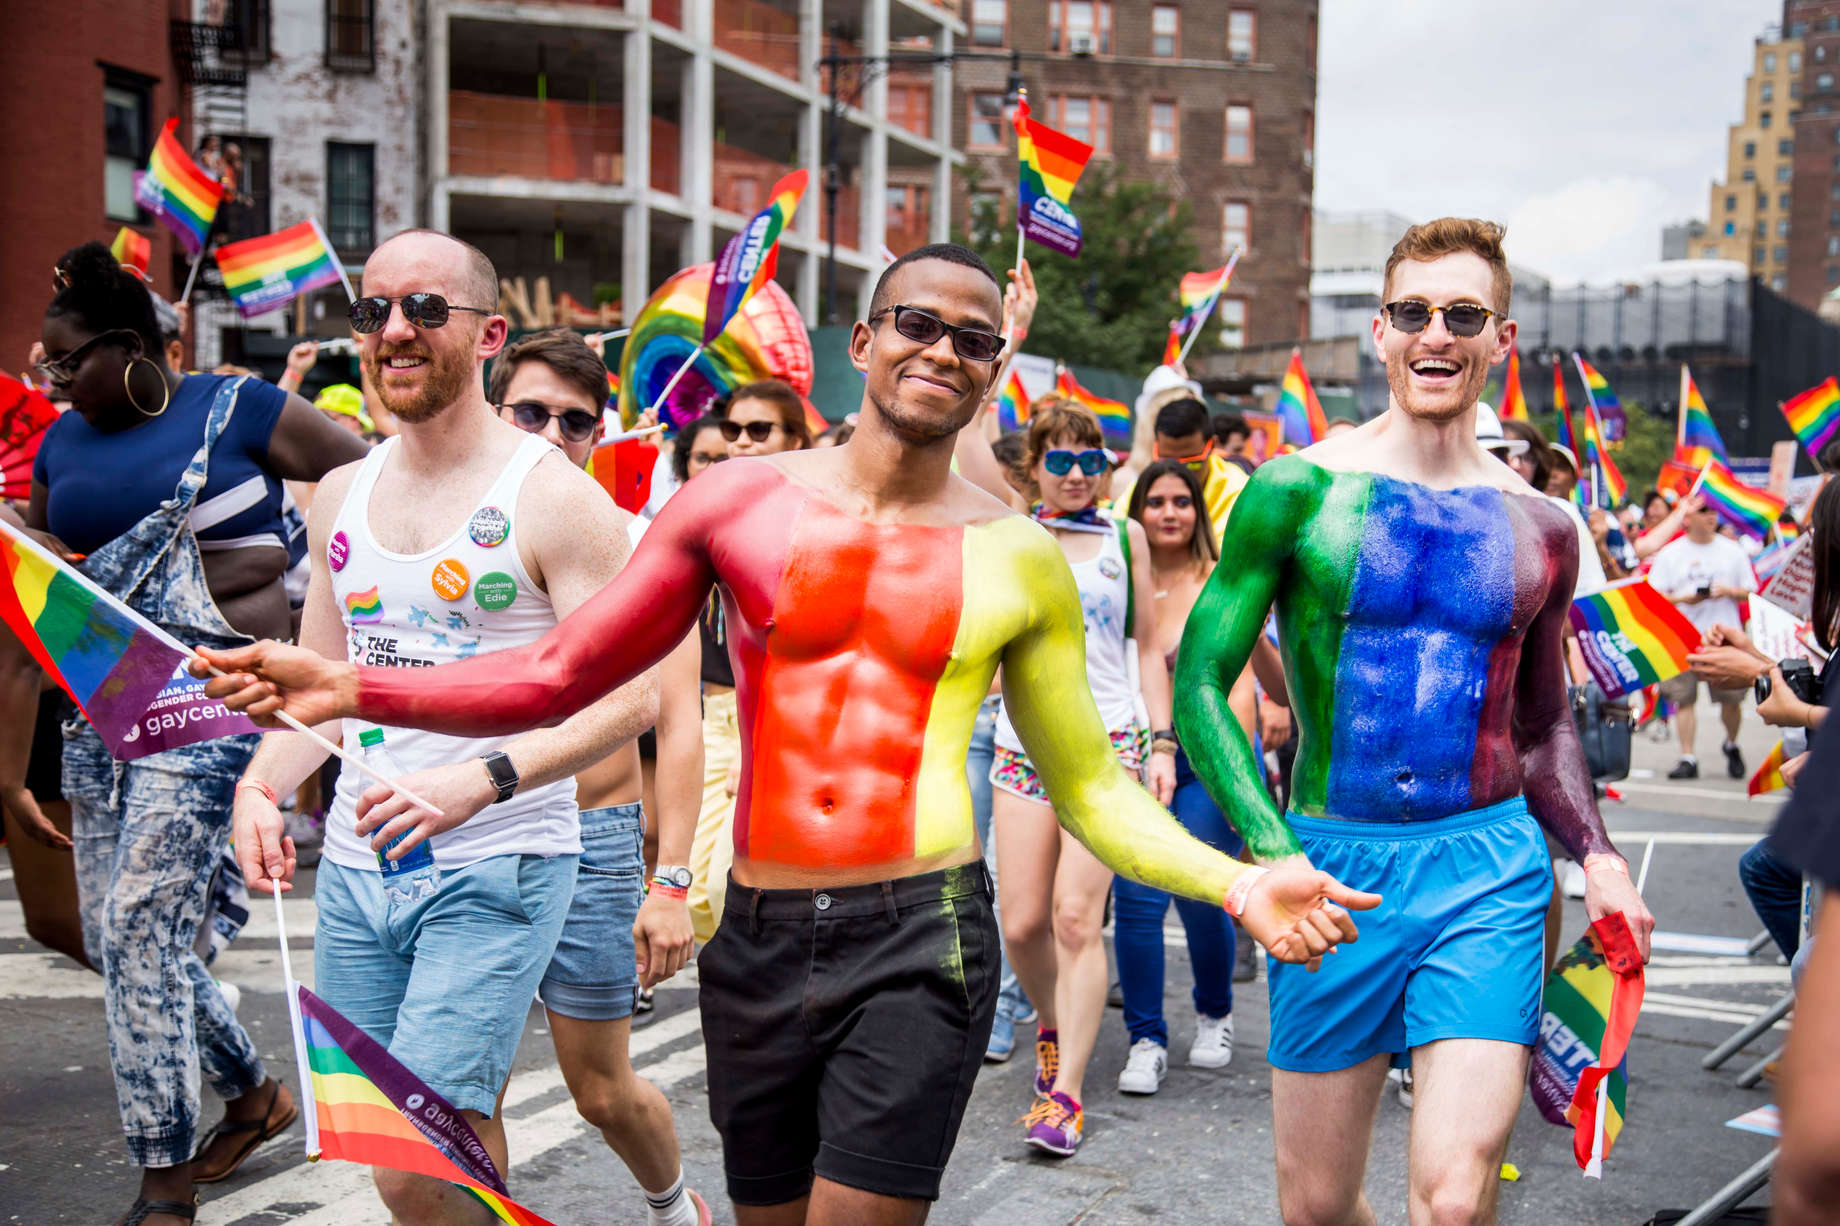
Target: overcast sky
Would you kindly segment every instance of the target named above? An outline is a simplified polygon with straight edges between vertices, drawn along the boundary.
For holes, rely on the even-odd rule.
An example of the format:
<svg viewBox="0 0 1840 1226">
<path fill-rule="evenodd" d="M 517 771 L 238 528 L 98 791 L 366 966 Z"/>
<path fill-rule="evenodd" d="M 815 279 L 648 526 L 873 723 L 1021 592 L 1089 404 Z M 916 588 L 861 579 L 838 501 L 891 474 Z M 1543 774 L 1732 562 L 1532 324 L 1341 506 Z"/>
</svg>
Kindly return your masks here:
<svg viewBox="0 0 1840 1226">
<path fill-rule="evenodd" d="M 1660 229 L 1667 223 L 1705 215 L 1709 183 L 1724 172 L 1728 127 L 1739 120 L 1753 40 L 1782 14 L 1781 0 L 1523 0 L 1491 4 L 1422 0 L 1321 0 L 1315 202 L 1321 210 L 1388 209 L 1418 221 L 1445 214 L 1486 216 L 1506 224 L 1511 259 L 1560 281 L 1607 282 L 1659 258 Z"/>
</svg>

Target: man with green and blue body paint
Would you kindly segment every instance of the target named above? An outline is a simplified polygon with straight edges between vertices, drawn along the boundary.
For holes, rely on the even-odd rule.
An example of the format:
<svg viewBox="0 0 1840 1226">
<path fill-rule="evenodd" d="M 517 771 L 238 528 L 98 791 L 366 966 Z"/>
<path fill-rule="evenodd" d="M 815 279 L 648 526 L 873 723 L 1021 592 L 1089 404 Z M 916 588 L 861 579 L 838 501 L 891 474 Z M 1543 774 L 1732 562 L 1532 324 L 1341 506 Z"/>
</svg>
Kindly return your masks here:
<svg viewBox="0 0 1840 1226">
<path fill-rule="evenodd" d="M 1645 954 L 1653 922 L 1605 831 L 1568 707 L 1562 639 L 1578 564 L 1578 536 L 1568 517 L 1475 443 L 1475 405 L 1490 366 L 1507 358 L 1516 328 L 1507 315 L 1512 285 L 1496 224 L 1448 218 L 1409 230 L 1390 257 L 1372 339 L 1388 370 L 1389 410 L 1363 427 L 1262 466 L 1240 496 L 1229 527 L 1236 558 L 1219 566 L 1187 623 L 1176 680 L 1176 724 L 1197 772 L 1263 863 L 1307 862 L 1386 900 L 1362 925 L 1362 940 L 1325 959 L 1319 974 L 1274 965 L 1271 976 L 1271 1060 L 1281 1210 L 1287 1226 L 1366 1226 L 1376 1220 L 1361 1191 L 1370 1131 L 1389 1065 L 1410 1058 L 1416 1084 L 1408 1204 L 1413 1224 L 1494 1221 L 1498 1170 L 1516 1114 L 1540 1017 L 1544 917 L 1553 885 L 1542 825 L 1588 870 L 1590 918 L 1625 911 Z M 1274 603 L 1299 740 L 1288 815 L 1274 809 L 1251 751 L 1225 703 Z"/>
</svg>

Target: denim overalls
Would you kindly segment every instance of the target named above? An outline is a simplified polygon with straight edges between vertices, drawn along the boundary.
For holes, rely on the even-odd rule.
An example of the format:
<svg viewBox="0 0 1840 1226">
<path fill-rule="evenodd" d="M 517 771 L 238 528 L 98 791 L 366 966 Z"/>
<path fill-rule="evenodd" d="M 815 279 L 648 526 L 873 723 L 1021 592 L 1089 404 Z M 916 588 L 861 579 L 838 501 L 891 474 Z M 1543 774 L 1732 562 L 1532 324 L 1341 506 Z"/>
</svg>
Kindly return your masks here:
<svg viewBox="0 0 1840 1226">
<path fill-rule="evenodd" d="M 166 1168 L 191 1160 L 196 1139 L 200 1068 L 221 1097 L 233 1099 L 262 1084 L 267 1076 L 253 1044 L 193 948 L 206 908 L 211 879 L 229 835 L 234 788 L 260 739 L 255 734 L 222 738 L 174 749 L 128 763 L 116 763 L 89 722 L 80 717 L 64 725 L 63 789 L 72 809 L 76 871 L 86 954 L 104 976 L 110 1054 L 123 1126 L 133 1162 L 142 1167 Z M 243 379 L 222 385 L 208 414 L 204 438 L 173 495 L 128 532 L 89 555 L 80 567 L 91 579 L 188 645 L 230 647 L 252 641 L 228 625 L 210 595 L 189 516 L 207 477 L 209 453 L 231 418 Z"/>
</svg>

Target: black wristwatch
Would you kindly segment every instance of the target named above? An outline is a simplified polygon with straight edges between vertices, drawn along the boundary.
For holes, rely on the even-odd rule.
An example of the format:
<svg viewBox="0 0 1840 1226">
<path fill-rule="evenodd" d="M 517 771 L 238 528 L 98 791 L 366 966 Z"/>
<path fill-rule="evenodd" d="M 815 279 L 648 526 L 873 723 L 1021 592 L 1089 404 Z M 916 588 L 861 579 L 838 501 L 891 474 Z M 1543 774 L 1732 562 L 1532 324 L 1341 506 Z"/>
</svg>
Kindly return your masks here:
<svg viewBox="0 0 1840 1226">
<path fill-rule="evenodd" d="M 494 751 L 482 756 L 491 781 L 498 791 L 493 803 L 501 803 L 508 800 L 515 794 L 520 782 L 520 778 L 508 755 L 501 751 Z"/>
</svg>

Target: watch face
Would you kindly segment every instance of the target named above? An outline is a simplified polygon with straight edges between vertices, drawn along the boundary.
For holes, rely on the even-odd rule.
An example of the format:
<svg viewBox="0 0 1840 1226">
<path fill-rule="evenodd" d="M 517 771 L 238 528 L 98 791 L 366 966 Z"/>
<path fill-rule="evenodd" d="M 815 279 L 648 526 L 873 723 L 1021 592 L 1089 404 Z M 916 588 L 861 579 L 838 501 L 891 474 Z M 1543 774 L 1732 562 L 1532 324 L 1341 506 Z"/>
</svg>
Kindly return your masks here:
<svg viewBox="0 0 1840 1226">
<path fill-rule="evenodd" d="M 687 889 L 690 885 L 692 880 L 691 870 L 687 867 L 677 867 L 671 871 L 670 876 L 673 884 L 678 887 Z"/>
</svg>

